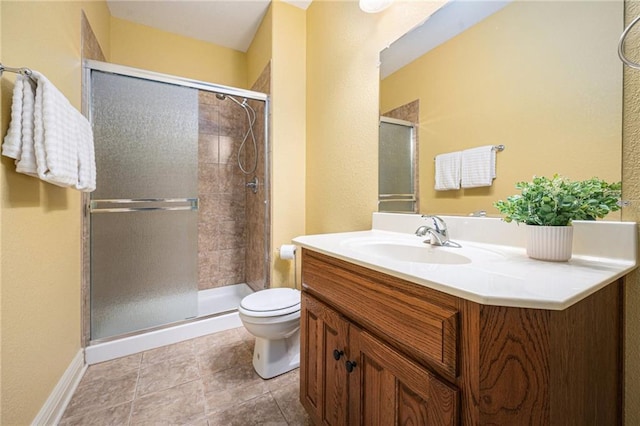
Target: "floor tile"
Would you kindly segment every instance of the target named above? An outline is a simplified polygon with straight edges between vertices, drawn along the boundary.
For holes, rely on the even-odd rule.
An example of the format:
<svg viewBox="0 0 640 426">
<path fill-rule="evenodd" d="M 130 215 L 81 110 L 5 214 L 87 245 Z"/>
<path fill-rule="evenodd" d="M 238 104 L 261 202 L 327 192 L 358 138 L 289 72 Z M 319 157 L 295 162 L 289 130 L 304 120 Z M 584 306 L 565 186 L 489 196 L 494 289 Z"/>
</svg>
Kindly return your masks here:
<svg viewBox="0 0 640 426">
<path fill-rule="evenodd" d="M 138 372 L 135 371 L 120 377 L 101 380 L 82 380 L 68 405 L 63 418 L 69 418 L 116 406 L 133 400 L 138 376 Z"/>
<path fill-rule="evenodd" d="M 252 364 L 252 352 L 241 342 L 237 342 L 233 345 L 220 347 L 214 346 L 210 347 L 207 351 L 202 352 L 197 355 L 199 369 L 202 377 L 222 370 L 240 365 Z"/>
<path fill-rule="evenodd" d="M 88 414 L 67 418 L 60 422 L 58 426 L 83 426 L 87 425 L 98 426 L 117 426 L 129 424 L 128 423 L 131 412 L 132 403 L 128 402 L 117 406 L 92 412 Z"/>
<path fill-rule="evenodd" d="M 202 377 L 204 388 L 207 414 L 225 410 L 233 406 L 244 402 L 269 392 L 263 379 L 258 376 L 251 365 L 238 365 L 240 366 L 230 368 Z"/>
<path fill-rule="evenodd" d="M 195 355 L 191 354 L 170 359 L 166 361 L 155 363 L 141 368 L 139 378 L 136 397 L 163 390 L 185 383 L 195 380 L 200 378 L 199 371 Z"/>
<path fill-rule="evenodd" d="M 133 404 L 133 408 L 130 425 L 142 425 L 146 424 L 161 425 L 177 425 L 196 424 L 201 423 L 205 416 L 204 405 L 204 397 L 203 386 L 201 380 L 196 380 L 166 390 L 150 394 L 136 399 Z"/>
<path fill-rule="evenodd" d="M 84 375 L 83 380 L 89 381 L 94 380 L 111 379 L 137 371 L 140 366 L 142 357 L 142 353 L 138 353 L 132 355 L 104 362 L 96 364 L 90 365 Z"/>
<path fill-rule="evenodd" d="M 311 421 L 305 410 L 299 400 L 299 384 L 294 383 L 271 391 L 271 394 L 276 402 L 289 425 L 311 425 Z"/>
<path fill-rule="evenodd" d="M 297 368 L 291 371 L 267 380 L 264 382 L 270 391 L 276 390 L 291 385 L 295 385 L 299 386 L 300 382 L 299 369 Z"/>
<path fill-rule="evenodd" d="M 188 356 L 194 354 L 193 344 L 193 340 L 188 340 L 186 341 L 149 350 L 143 353 L 141 367 L 170 360 L 171 359 L 183 356 Z"/>
<path fill-rule="evenodd" d="M 242 342 L 242 338 L 236 328 L 208 335 L 193 339 L 194 351 L 198 354 L 208 352 L 211 348 L 216 347 L 218 348 L 230 346 L 235 346 Z"/>
<path fill-rule="evenodd" d="M 224 411 L 216 412 L 208 417 L 209 425 L 212 426 L 287 426 L 288 424 L 275 401 L 271 395 L 267 393 L 241 404 Z"/>
<path fill-rule="evenodd" d="M 69 403 L 60 425 L 150 425 L 212 426 L 219 425 L 301 426 L 311 424 L 299 401 L 299 369 L 295 370 L 268 380 L 261 379 L 254 370 L 252 364 L 254 337 L 241 327 L 90 366 Z"/>
</svg>

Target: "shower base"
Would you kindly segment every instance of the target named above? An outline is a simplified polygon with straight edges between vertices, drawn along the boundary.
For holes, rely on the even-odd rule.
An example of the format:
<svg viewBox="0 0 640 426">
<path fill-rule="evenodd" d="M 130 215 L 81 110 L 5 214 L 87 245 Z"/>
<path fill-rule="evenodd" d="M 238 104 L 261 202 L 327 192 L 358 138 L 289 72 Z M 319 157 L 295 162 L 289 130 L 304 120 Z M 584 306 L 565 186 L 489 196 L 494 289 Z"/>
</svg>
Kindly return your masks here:
<svg viewBox="0 0 640 426">
<path fill-rule="evenodd" d="M 113 340 L 91 344 L 85 349 L 85 362 L 90 365 L 175 343 L 217 332 L 242 326 L 237 309 L 242 298 L 253 292 L 247 284 L 245 283 L 198 291 L 198 318 L 174 325 L 148 331 Z"/>
</svg>

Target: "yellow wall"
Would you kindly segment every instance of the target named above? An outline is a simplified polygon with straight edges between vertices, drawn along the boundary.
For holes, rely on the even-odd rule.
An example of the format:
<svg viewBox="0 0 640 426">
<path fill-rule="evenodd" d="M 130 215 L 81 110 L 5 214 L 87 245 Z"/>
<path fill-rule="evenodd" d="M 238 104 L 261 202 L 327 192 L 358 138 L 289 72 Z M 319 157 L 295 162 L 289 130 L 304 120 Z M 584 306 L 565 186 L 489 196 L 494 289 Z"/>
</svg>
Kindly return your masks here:
<svg viewBox="0 0 640 426">
<path fill-rule="evenodd" d="M 290 244 L 292 238 L 305 233 L 305 140 L 306 126 L 305 122 L 306 52 L 306 11 L 277 0 L 272 3 L 262 22 L 247 53 L 249 81 L 251 83 L 258 77 L 266 65 L 271 61 L 271 151 L 271 245 L 272 261 L 270 277 L 272 287 L 293 286 L 295 278 L 292 262 L 279 260 L 279 247 L 283 244 Z"/>
<path fill-rule="evenodd" d="M 247 88 L 247 62 L 245 53 L 195 39 L 174 34 L 113 17 L 111 17 L 111 53 L 110 62 L 122 65 L 224 85 L 242 88 Z"/>
<path fill-rule="evenodd" d="M 269 7 L 247 51 L 247 75 L 248 87 L 252 87 L 255 82 L 271 59 L 272 55 L 273 11 L 273 7 Z"/>
<path fill-rule="evenodd" d="M 379 106 L 378 97 L 379 78 L 378 65 L 380 51 L 410 28 L 422 21 L 440 6 L 442 2 L 395 2 L 390 8 L 379 14 L 366 14 L 359 9 L 357 1 L 332 1 L 314 0 L 307 11 L 307 133 L 306 224 L 307 233 L 335 232 L 370 228 L 372 212 L 377 210 L 377 151 Z"/>
<path fill-rule="evenodd" d="M 1 309 L 1 420 L 1 424 L 27 424 L 32 421 L 67 368 L 80 349 L 81 253 L 80 192 L 61 188 L 15 172 L 15 166 L 10 159 L 2 157 L 0 170 L 1 266 L 0 285 Z M 45 74 L 67 97 L 75 107 L 80 108 L 81 90 L 81 8 L 84 8 L 98 39 L 108 55 L 109 13 L 105 2 L 18 2 L 4 1 L 0 3 L 2 22 L 2 63 L 11 66 L 28 66 Z M 11 93 L 15 76 L 8 73 L 2 76 L 2 136 L 6 133 L 9 117 Z"/>
<path fill-rule="evenodd" d="M 515 182 L 531 179 L 533 175 L 552 176 L 555 172 L 578 180 L 597 176 L 609 181 L 620 181 L 622 66 L 614 48 L 620 35 L 623 4 L 619 2 L 514 2 L 487 19 L 421 57 L 385 79 L 381 86 L 381 111 L 387 111 L 420 98 L 420 211 L 424 213 L 463 214 L 482 209 L 497 216 L 493 202 L 513 194 Z M 507 149 L 497 155 L 497 178 L 491 188 L 438 192 L 434 190 L 434 155 L 490 144 L 504 144 Z"/>
<path fill-rule="evenodd" d="M 305 233 L 305 144 L 306 122 L 305 112 L 306 62 L 306 14 L 304 10 L 280 1 L 274 1 L 271 8 L 273 14 L 272 55 L 271 71 L 272 79 L 272 130 L 271 134 L 272 148 L 271 160 L 272 164 L 272 209 L 271 213 L 273 266 L 271 277 L 271 286 L 293 286 L 294 281 L 292 261 L 281 261 L 276 253 L 281 244 L 290 244 L 292 238 Z"/>
</svg>

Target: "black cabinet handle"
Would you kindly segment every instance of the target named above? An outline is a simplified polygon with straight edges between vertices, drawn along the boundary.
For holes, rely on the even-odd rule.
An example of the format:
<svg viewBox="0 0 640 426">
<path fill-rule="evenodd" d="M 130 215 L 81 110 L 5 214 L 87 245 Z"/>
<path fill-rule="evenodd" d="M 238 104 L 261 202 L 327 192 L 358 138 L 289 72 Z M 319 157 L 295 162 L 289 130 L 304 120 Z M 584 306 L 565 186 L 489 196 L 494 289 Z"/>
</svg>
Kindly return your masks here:
<svg viewBox="0 0 640 426">
<path fill-rule="evenodd" d="M 350 373 L 355 369 L 356 365 L 357 365 L 355 361 L 351 361 L 347 360 L 345 364 L 347 372 Z"/>
<path fill-rule="evenodd" d="M 334 349 L 333 354 L 333 356 L 336 361 L 339 360 L 344 353 L 343 351 L 338 351 L 338 349 Z"/>
</svg>

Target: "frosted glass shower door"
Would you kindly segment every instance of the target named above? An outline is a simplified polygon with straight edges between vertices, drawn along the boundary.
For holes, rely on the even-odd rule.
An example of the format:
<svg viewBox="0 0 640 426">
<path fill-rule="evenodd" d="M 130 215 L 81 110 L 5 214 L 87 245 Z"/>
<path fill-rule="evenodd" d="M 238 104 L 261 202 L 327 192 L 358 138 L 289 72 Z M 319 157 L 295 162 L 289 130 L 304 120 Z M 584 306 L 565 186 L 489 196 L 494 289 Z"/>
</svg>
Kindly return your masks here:
<svg viewBox="0 0 640 426">
<path fill-rule="evenodd" d="M 379 132 L 379 212 L 416 212 L 417 197 L 416 182 L 416 156 L 415 129 L 412 123 L 386 117 L 381 117 Z"/>
<path fill-rule="evenodd" d="M 95 141 L 97 170 L 97 189 L 91 195 L 90 207 L 91 311 L 91 340 L 103 339 L 156 327 L 197 316 L 197 220 L 198 90 L 190 88 L 91 69 L 90 84 L 90 112 Z"/>
</svg>

